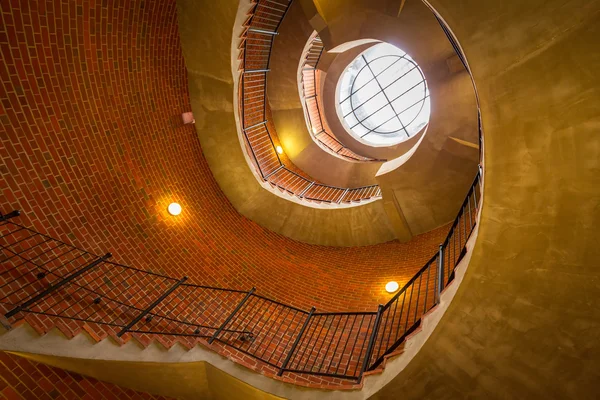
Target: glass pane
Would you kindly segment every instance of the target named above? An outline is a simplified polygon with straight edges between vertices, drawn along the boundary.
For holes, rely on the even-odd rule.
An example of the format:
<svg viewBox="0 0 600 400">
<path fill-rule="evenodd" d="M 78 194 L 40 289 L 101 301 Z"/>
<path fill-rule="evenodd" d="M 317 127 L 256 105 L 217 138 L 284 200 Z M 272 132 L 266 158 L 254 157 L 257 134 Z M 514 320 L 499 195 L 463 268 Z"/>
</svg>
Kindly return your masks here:
<svg viewBox="0 0 600 400">
<path fill-rule="evenodd" d="M 359 122 L 355 116 L 354 113 L 350 113 L 349 115 L 345 117 L 345 120 L 348 126 L 352 128 L 353 127 L 359 123 Z"/>
<path fill-rule="evenodd" d="M 361 137 L 369 132 L 371 132 L 361 124 L 360 124 L 356 126 L 351 130 L 358 136 Z"/>
<path fill-rule="evenodd" d="M 416 118 L 407 126 L 407 130 L 411 136 L 419 132 L 423 127 L 427 125 L 429 120 L 430 114 L 430 101 L 429 97 L 424 100 L 422 109 Z"/>
<path fill-rule="evenodd" d="M 375 96 L 371 99 L 366 102 L 362 105 L 354 110 L 357 117 L 361 120 L 366 118 L 374 114 L 382 109 L 388 105 L 386 97 L 380 92 Z"/>
<path fill-rule="evenodd" d="M 402 59 L 396 56 L 387 56 L 376 59 L 368 64 L 369 66 L 373 73 L 373 74 L 378 75 L 392 68 L 396 67 Z"/>
<path fill-rule="evenodd" d="M 374 129 L 376 128 L 386 121 L 390 120 L 395 114 L 391 106 L 387 105 L 380 110 L 371 115 L 362 122 L 367 128 Z"/>
<path fill-rule="evenodd" d="M 353 83 L 352 88 L 352 93 L 354 93 L 359 89 L 363 87 L 364 87 L 366 83 L 368 87 L 371 84 L 367 84 L 367 82 L 371 81 L 374 77 L 369 68 L 365 66 L 359 73 Z"/>
<path fill-rule="evenodd" d="M 397 117 L 394 115 L 389 121 L 380 126 L 376 129 L 376 132 L 384 134 L 389 134 L 395 132 L 401 131 L 404 132 L 402 125 Z"/>
<path fill-rule="evenodd" d="M 340 104 L 340 109 L 343 116 L 344 114 L 344 116 L 352 112 L 352 110 L 350 105 L 350 101 L 349 99 L 341 103 Z"/>
<path fill-rule="evenodd" d="M 369 143 L 381 145 L 392 145 L 405 140 L 428 124 L 430 113 L 430 105 L 427 86 L 422 73 L 412 58 L 397 47 L 386 43 L 381 43 L 371 47 L 352 62 L 342 76 L 339 91 L 339 110 L 343 116 L 345 126 L 351 129 L 352 134 Z"/>
<path fill-rule="evenodd" d="M 398 62 L 393 65 L 388 69 L 383 72 L 377 76 L 378 81 L 384 89 L 398 80 L 402 80 L 409 72 L 416 69 L 415 65 L 409 62 L 403 58 Z"/>
<path fill-rule="evenodd" d="M 381 92 L 380 88 L 374 80 L 373 80 L 362 88 L 351 97 L 352 102 L 352 106 L 355 108 L 359 107 L 367 102 L 372 100 L 377 94 Z"/>
</svg>

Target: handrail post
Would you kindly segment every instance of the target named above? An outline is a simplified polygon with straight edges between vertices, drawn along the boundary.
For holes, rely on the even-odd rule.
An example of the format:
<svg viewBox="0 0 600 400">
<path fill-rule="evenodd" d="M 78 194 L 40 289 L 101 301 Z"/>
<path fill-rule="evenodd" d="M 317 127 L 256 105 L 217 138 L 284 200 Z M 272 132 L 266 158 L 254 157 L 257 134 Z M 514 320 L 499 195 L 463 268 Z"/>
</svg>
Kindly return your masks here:
<svg viewBox="0 0 600 400">
<path fill-rule="evenodd" d="M 280 369 L 277 376 L 282 376 L 296 348 L 299 343 L 301 338 L 305 331 L 312 316 L 316 309 L 315 307 L 312 307 L 298 335 L 295 340 Z"/>
<path fill-rule="evenodd" d="M 438 277 L 437 300 L 438 305 L 440 302 L 441 297 L 441 293 L 444 288 L 444 249 L 443 251 L 444 245 L 440 244 L 439 248 L 438 259 Z"/>
<path fill-rule="evenodd" d="M 108 253 L 103 256 L 97 259 L 81 269 L 73 273 L 67 277 L 63 279 L 56 284 L 49 287 L 39 294 L 31 299 L 20 305 L 16 307 L 4 315 L 7 318 L 9 318 L 38 301 L 49 294 L 55 291 L 69 282 L 95 267 L 109 258 L 112 257 L 112 253 Z"/>
<path fill-rule="evenodd" d="M 359 381 L 362 377 L 362 376 L 368 367 L 369 363 L 372 353 L 381 320 L 381 316 L 383 311 L 384 306 L 380 304 L 377 312 L 374 326 L 373 331 L 371 335 L 363 363 L 360 375 L 359 376 Z"/>
<path fill-rule="evenodd" d="M 209 344 L 212 344 L 213 342 L 223 330 L 228 323 L 232 320 L 235 315 L 241 308 L 253 293 L 256 289 L 254 286 L 245 296 L 232 312 L 225 320 L 217 330 L 215 333 L 208 341 Z"/>
<path fill-rule="evenodd" d="M 145 316 L 169 295 L 183 283 L 187 280 L 187 277 L 184 277 L 181 279 L 172 286 L 162 295 L 151 304 L 145 309 L 135 318 L 129 323 L 118 333 L 117 332 L 117 337 L 121 337 L 126 333 L 138 322 Z"/>
<path fill-rule="evenodd" d="M 304 189 L 298 196 L 300 198 L 302 198 L 307 191 L 314 185 L 314 182 L 311 182 L 309 186 Z"/>
<path fill-rule="evenodd" d="M 0 212 L 0 221 L 6 221 L 12 218 L 20 216 L 20 210 L 14 210 L 6 214 L 1 214 Z"/>
<path fill-rule="evenodd" d="M 343 199 L 346 195 L 348 193 L 349 189 L 347 188 L 343 193 L 341 197 L 340 197 L 336 203 L 339 204 L 340 204 Z"/>
</svg>

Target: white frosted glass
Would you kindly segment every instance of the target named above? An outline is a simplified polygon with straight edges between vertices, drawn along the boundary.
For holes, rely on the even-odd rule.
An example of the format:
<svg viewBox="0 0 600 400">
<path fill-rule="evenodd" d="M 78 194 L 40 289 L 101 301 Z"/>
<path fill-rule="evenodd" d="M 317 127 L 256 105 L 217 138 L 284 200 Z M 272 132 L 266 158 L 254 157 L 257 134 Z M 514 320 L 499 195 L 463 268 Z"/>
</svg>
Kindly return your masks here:
<svg viewBox="0 0 600 400">
<path fill-rule="evenodd" d="M 350 101 L 349 99 L 345 101 L 340 103 L 340 110 L 343 116 L 353 112 L 352 111 L 350 104 Z"/>
<path fill-rule="evenodd" d="M 430 105 L 427 86 L 423 74 L 411 57 L 395 46 L 385 43 L 380 43 L 370 48 L 355 59 L 342 74 L 339 91 L 339 110 L 343 118 L 344 125 L 349 128 L 352 134 L 368 143 L 379 145 L 390 145 L 398 143 L 415 134 L 428 123 L 430 114 Z"/>
<path fill-rule="evenodd" d="M 355 109 L 361 106 L 367 102 L 371 102 L 377 94 L 381 93 L 379 86 L 375 82 L 371 82 L 371 83 L 367 85 L 355 93 L 351 98 L 352 104 Z"/>
<path fill-rule="evenodd" d="M 378 75 L 382 73 L 386 73 L 389 70 L 395 69 L 398 64 L 402 60 L 395 56 L 387 56 L 376 59 L 369 63 L 369 66 L 373 74 Z"/>
<path fill-rule="evenodd" d="M 394 115 L 390 120 L 377 128 L 376 131 L 380 133 L 384 133 L 388 134 L 393 132 L 397 132 L 403 130 L 402 124 L 400 122 L 396 116 Z"/>
<path fill-rule="evenodd" d="M 383 88 L 386 88 L 391 85 L 398 80 L 404 80 L 404 77 L 412 70 L 416 69 L 415 65 L 409 62 L 405 59 L 401 59 L 401 60 L 388 69 L 381 73 L 377 78 L 378 81 Z"/>
</svg>

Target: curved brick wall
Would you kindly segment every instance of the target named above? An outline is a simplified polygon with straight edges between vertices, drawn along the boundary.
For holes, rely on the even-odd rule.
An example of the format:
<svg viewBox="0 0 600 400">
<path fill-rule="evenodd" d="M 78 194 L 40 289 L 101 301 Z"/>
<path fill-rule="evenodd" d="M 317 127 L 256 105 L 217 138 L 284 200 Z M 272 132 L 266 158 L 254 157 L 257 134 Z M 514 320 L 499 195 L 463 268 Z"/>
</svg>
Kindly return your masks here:
<svg viewBox="0 0 600 400">
<path fill-rule="evenodd" d="M 382 287 L 389 279 L 407 280 L 435 251 L 447 229 L 441 228 L 405 244 L 394 242 L 364 248 L 332 248 L 302 244 L 268 231 L 238 214 L 218 188 L 204 159 L 193 127 L 181 125 L 180 114 L 190 110 L 186 74 L 178 37 L 175 1 L 148 2 L 134 1 L 95 2 L 78 5 L 71 1 L 49 1 L 32 4 L 18 1 L 19 11 L 2 1 L 1 52 L 0 159 L 0 209 L 5 212 L 15 208 L 23 210 L 22 222 L 95 252 L 112 251 L 117 261 L 175 276 L 188 275 L 192 282 L 244 289 L 256 286 L 261 294 L 308 309 L 312 304 L 322 311 L 351 310 L 373 310 L 388 298 Z M 164 210 L 170 201 L 179 201 L 185 209 L 180 218 L 169 217 Z"/>
<path fill-rule="evenodd" d="M 4 352 L 0 352 L 0 399 L 12 400 L 25 399 L 36 399 L 40 400 L 53 399 L 86 399 L 109 400 L 144 399 L 166 399 L 165 397 L 139 392 L 63 370 L 42 364 Z"/>
<path fill-rule="evenodd" d="M 382 290 L 388 280 L 406 281 L 431 257 L 446 233 L 447 227 L 425 234 L 404 245 L 396 242 L 361 248 L 333 248 L 303 244 L 268 231 L 238 214 L 218 187 L 204 159 L 193 126 L 183 126 L 179 114 L 190 110 L 185 69 L 178 36 L 175 1 L 96 1 L 79 5 L 71 1 L 1 2 L 0 47 L 2 58 L 0 73 L 0 212 L 20 208 L 25 214 L 18 221 L 97 253 L 112 252 L 116 261 L 175 276 L 189 275 L 191 282 L 244 289 L 256 286 L 260 294 L 307 309 L 314 304 L 320 311 L 371 311 L 391 297 Z M 166 207 L 172 200 L 182 203 L 185 212 L 178 218 L 167 216 Z M 1 376 L 12 376 L 11 366 L 0 365 Z M 47 377 L 54 376 L 43 368 L 35 367 Z M 255 359 L 245 363 L 253 368 Z M 322 382 L 313 376 L 311 382 Z"/>
</svg>

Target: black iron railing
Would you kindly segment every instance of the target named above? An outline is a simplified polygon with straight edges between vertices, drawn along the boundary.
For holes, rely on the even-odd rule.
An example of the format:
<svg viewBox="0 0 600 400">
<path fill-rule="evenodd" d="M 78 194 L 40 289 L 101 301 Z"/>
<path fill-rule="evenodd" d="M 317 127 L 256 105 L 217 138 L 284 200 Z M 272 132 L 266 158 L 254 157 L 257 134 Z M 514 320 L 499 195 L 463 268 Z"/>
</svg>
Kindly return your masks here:
<svg viewBox="0 0 600 400">
<path fill-rule="evenodd" d="M 310 202 L 324 203 L 333 205 L 358 203 L 381 197 L 381 191 L 378 185 L 353 188 L 343 188 L 322 184 L 304 175 L 288 161 L 286 166 L 279 154 L 272 134 L 267 105 L 267 78 L 270 67 L 271 49 L 280 25 L 290 6 L 292 0 L 259 0 L 252 7 L 244 24 L 246 28 L 242 36 L 240 48 L 241 72 L 239 88 L 240 122 L 245 141 L 246 150 L 261 179 L 284 192 Z M 346 154 L 350 150 L 341 150 L 339 154 Z"/>
<path fill-rule="evenodd" d="M 19 213 L 15 211 L 0 217 L 0 312 L 10 323 L 28 316 L 35 316 L 39 325 L 50 327 L 60 321 L 76 328 L 84 324 L 101 328 L 104 333 L 118 337 L 128 333 L 217 342 L 257 359 L 277 370 L 279 375 L 290 373 L 325 376 L 359 381 L 365 371 L 374 369 L 419 326 L 422 316 L 438 303 L 441 291 L 454 277 L 454 269 L 464 255 L 466 243 L 475 225 L 481 197 L 481 179 L 478 173 L 440 251 L 386 304 L 371 312 L 321 313 L 299 309 L 259 295 L 254 288 L 246 291 L 190 284 L 185 277 L 173 278 L 112 262 L 110 253 L 99 256 L 43 234 L 14 222 Z"/>
<path fill-rule="evenodd" d="M 386 160 L 362 156 L 356 153 L 347 147 L 333 136 L 326 128 L 319 104 L 319 98 L 318 89 L 320 76 L 318 65 L 324 49 L 323 43 L 318 35 L 310 37 L 302 65 L 300 78 L 302 90 L 301 95 L 306 115 L 305 117 L 311 136 L 317 144 L 325 150 L 342 158 L 353 161 L 366 162 L 385 162 Z"/>
</svg>

